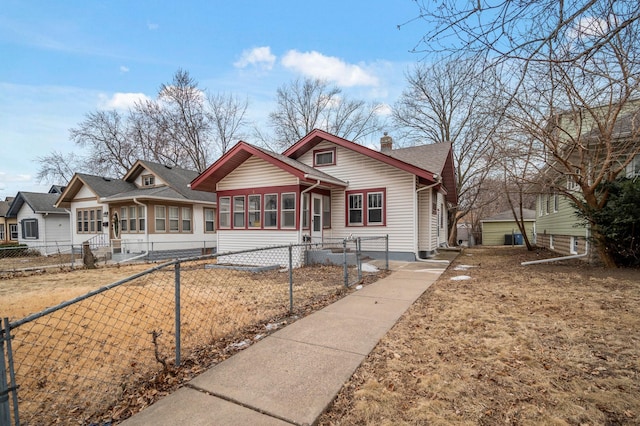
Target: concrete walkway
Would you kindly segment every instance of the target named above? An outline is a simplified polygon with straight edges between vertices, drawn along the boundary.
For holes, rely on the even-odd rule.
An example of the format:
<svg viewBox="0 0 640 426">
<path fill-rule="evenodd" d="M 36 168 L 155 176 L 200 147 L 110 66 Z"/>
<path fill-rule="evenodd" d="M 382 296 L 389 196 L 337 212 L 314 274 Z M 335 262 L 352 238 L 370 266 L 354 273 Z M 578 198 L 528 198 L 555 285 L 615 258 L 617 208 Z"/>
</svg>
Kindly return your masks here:
<svg viewBox="0 0 640 426">
<path fill-rule="evenodd" d="M 357 368 L 379 341 L 413 303 L 440 275 L 448 265 L 445 261 L 430 262 L 391 262 L 392 273 L 385 278 L 365 287 L 263 339 L 200 375 L 178 390 L 122 423 L 127 426 L 150 425 L 313 425 Z M 451 259 L 458 253 L 446 253 L 443 257 Z"/>
</svg>

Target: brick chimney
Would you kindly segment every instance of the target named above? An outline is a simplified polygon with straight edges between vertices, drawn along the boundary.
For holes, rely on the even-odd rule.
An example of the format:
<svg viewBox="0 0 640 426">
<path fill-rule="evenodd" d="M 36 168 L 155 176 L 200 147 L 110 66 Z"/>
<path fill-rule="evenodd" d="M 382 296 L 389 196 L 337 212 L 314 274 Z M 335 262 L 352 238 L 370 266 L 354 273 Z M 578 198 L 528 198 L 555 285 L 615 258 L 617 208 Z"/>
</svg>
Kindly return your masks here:
<svg viewBox="0 0 640 426">
<path fill-rule="evenodd" d="M 391 136 L 388 136 L 388 132 L 384 132 L 384 136 L 380 138 L 380 151 L 383 152 L 387 152 L 392 150 L 393 140 Z"/>
</svg>

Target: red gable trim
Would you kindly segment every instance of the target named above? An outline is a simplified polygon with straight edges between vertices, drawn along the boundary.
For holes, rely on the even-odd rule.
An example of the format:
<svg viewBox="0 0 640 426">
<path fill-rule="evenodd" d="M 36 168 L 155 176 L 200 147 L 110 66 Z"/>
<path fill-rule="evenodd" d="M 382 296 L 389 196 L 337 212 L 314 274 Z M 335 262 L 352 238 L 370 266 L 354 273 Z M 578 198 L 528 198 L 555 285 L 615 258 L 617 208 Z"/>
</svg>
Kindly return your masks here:
<svg viewBox="0 0 640 426">
<path fill-rule="evenodd" d="M 306 179 L 305 172 L 277 159 L 250 145 L 245 142 L 240 141 L 232 148 L 192 181 L 190 187 L 194 190 L 216 192 L 216 184 L 253 155 L 267 162 L 304 181 L 311 181 L 314 179 Z"/>
<path fill-rule="evenodd" d="M 419 177 L 426 179 L 431 183 L 435 183 L 433 176 L 434 172 L 439 174 L 439 171 L 429 171 L 394 158 L 382 153 L 339 137 L 318 129 L 314 129 L 308 134 L 285 151 L 283 155 L 296 159 L 300 157 L 324 140 L 359 153 L 402 170 L 406 171 Z"/>
</svg>

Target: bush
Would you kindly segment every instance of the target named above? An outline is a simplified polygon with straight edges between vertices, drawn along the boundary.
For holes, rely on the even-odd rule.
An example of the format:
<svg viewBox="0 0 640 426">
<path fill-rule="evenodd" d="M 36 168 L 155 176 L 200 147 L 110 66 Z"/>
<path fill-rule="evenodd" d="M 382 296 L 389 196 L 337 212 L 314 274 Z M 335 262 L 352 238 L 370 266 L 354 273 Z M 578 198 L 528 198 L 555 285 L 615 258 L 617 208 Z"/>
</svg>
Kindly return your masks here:
<svg viewBox="0 0 640 426">
<path fill-rule="evenodd" d="M 605 206 L 598 210 L 593 210 L 588 213 L 589 220 L 605 237 L 605 244 L 607 249 L 612 255 L 617 266 L 640 266 L 640 216 L 637 211 L 640 204 L 640 179 L 633 179 L 619 178 L 621 179 L 601 185 L 600 191 L 609 191 L 609 197 Z M 584 220 L 588 215 L 582 215 Z"/>
</svg>

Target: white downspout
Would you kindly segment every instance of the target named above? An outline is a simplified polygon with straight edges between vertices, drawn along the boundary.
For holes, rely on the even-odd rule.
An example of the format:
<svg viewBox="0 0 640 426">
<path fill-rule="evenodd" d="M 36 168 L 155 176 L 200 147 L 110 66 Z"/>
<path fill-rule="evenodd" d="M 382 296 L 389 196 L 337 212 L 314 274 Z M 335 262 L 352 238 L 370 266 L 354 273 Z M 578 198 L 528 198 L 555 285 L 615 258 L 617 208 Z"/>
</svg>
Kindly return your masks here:
<svg viewBox="0 0 640 426">
<path fill-rule="evenodd" d="M 419 245 L 419 218 L 418 197 L 418 193 L 424 190 L 433 188 L 441 183 L 441 178 L 438 174 L 434 174 L 434 178 L 436 179 L 436 182 L 430 185 L 420 188 L 416 189 L 416 195 L 414 201 L 415 205 L 414 206 L 414 211 L 417 213 L 414 217 L 414 230 L 416 241 L 414 248 L 415 248 L 415 253 L 416 259 L 420 260 L 418 243 Z"/>
<path fill-rule="evenodd" d="M 575 259 L 585 257 L 589 254 L 589 228 L 587 228 L 586 231 L 585 247 L 585 251 L 583 254 L 579 254 L 559 257 L 546 259 L 537 260 L 533 261 L 521 262 L 521 265 L 524 266 L 535 264 L 545 263 L 558 261 L 565 260 Z"/>
<path fill-rule="evenodd" d="M 303 230 L 303 213 L 304 215 L 303 206 L 303 199 L 305 194 L 312 190 L 320 185 L 321 181 L 317 179 L 316 183 L 304 190 L 300 194 L 300 209 L 299 220 L 300 218 L 299 225 L 300 223 L 299 230 L 299 236 L 298 243 L 302 243 L 303 235 L 302 236 Z M 311 202 L 311 197 L 309 200 L 309 208 L 311 211 L 312 207 Z M 305 178 L 307 178 L 309 174 L 305 174 Z M 309 223 L 310 227 L 310 232 L 312 224 Z"/>
</svg>

